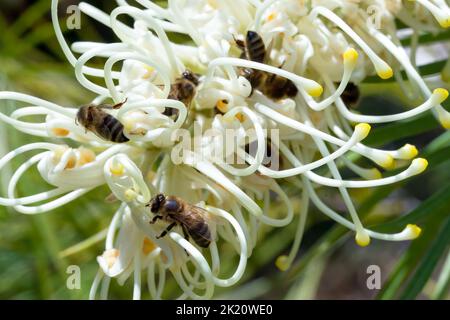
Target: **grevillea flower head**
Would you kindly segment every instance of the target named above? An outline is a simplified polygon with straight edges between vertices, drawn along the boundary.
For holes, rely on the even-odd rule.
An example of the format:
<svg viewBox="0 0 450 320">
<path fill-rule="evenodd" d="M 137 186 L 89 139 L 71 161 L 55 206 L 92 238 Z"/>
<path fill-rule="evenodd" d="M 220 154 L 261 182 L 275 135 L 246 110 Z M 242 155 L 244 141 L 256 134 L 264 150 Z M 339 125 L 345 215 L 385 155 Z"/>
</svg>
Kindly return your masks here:
<svg viewBox="0 0 450 320">
<path fill-rule="evenodd" d="M 407 144 L 396 150 L 377 149 L 364 144 L 373 124 L 400 121 L 431 111 L 445 128 L 450 128 L 450 114 L 440 105 L 449 95 L 444 88 L 430 88 L 416 70 L 414 59 L 407 55 L 398 37 L 394 19 L 399 19 L 415 32 L 420 29 L 432 31 L 449 26 L 450 9 L 444 0 L 419 0 L 410 2 L 373 0 L 352 1 L 236 0 L 169 0 L 167 9 L 147 0 L 137 0 L 137 6 L 118 0 L 116 7 L 109 15 L 82 1 L 78 7 L 83 13 L 110 28 L 118 38 L 115 43 L 77 42 L 70 45 L 64 39 L 58 20 L 58 0 L 52 0 L 52 17 L 56 36 L 80 84 L 98 96 L 90 104 L 95 105 L 111 101 L 122 107 L 106 111 L 123 125 L 123 132 L 129 141 L 122 143 L 108 142 L 75 121 L 78 109 L 65 107 L 20 93 L 0 91 L 0 99 L 17 101 L 26 104 L 9 115 L 0 113 L 0 119 L 27 134 L 52 140 L 59 139 L 60 143 L 41 142 L 24 145 L 4 156 L 0 161 L 0 170 L 18 155 L 35 150 L 43 151 L 28 159 L 16 170 L 10 180 L 6 197 L 0 198 L 0 203 L 27 214 L 47 212 L 82 196 L 100 185 L 107 185 L 121 205 L 107 230 L 105 249 L 98 257 L 99 270 L 92 287 L 90 297 L 107 298 L 110 280 L 114 278 L 121 284 L 133 275 L 133 298 L 141 298 L 142 275 L 146 274 L 147 287 L 152 298 L 161 300 L 168 275 L 172 276 L 182 291 L 180 298 L 212 298 L 216 286 L 227 287 L 236 284 L 244 274 L 247 262 L 259 241 L 258 236 L 262 226 L 282 228 L 293 222 L 295 214 L 299 216 L 293 245 L 289 253 L 278 258 L 276 264 L 281 271 L 289 268 L 299 250 L 310 202 L 331 219 L 354 231 L 356 243 L 367 247 L 371 238 L 390 241 L 412 240 L 421 234 L 418 225 L 408 225 L 392 235 L 364 228 L 349 193 L 351 188 L 370 188 L 395 183 L 424 172 L 428 161 L 418 157 L 416 146 Z M 365 115 L 353 111 L 341 97 L 350 83 L 359 83 L 373 74 L 382 79 L 395 78 L 407 93 L 420 92 L 422 104 L 399 113 L 390 115 Z M 177 196 L 205 211 L 212 238 L 209 248 L 202 248 L 182 235 L 181 228 L 174 228 L 164 237 L 158 237 L 167 228 L 167 221 L 151 224 L 152 214 L 147 206 L 151 199 L 159 193 Z M 256 70 L 269 79 L 287 79 L 295 86 L 297 95 L 274 100 L 260 87 L 254 87 L 242 70 Z M 23 174 L 36 164 L 42 179 L 54 188 L 35 195 L 17 197 L 15 189 Z M 260 62 L 245 59 L 236 42 L 244 41 L 249 30 L 256 32 L 265 44 L 266 58 Z M 192 70 L 199 79 L 191 105 L 173 97 L 174 84 L 186 70 Z M 348 218 L 338 213 L 320 198 L 317 188 L 322 186 L 337 188 L 349 213 Z M 221 276 L 221 247 L 228 243 L 238 257 L 235 271 L 228 279 Z M 299 211 L 295 213 L 291 198 L 285 190 L 286 184 L 292 184 L 301 195 Z M 192 40 L 183 44 L 171 42 L 167 34 L 172 32 L 183 34 Z M 364 167 L 347 155 L 351 152 L 368 160 L 369 165 Z M 357 178 L 347 181 L 341 174 L 342 168 L 350 169 Z M 223 137 L 233 135 L 234 149 L 226 148 Z M 89 66 L 93 59 L 104 59 L 103 68 Z M 42 116 L 42 122 L 30 122 L 23 119 L 31 115 Z M 406 87 L 401 74 L 403 69 L 413 87 Z M 174 163 L 174 153 L 183 152 L 180 163 Z M 183 144 L 190 139 L 197 143 L 192 149 Z M 119 19 L 124 16 L 131 18 L 132 24 L 126 24 Z M 379 170 L 400 169 L 392 175 Z M 281 204 L 281 214 L 272 209 Z M 274 155 L 282 159 L 274 166 Z M 213 129 L 214 135 L 204 134 Z"/>
</svg>

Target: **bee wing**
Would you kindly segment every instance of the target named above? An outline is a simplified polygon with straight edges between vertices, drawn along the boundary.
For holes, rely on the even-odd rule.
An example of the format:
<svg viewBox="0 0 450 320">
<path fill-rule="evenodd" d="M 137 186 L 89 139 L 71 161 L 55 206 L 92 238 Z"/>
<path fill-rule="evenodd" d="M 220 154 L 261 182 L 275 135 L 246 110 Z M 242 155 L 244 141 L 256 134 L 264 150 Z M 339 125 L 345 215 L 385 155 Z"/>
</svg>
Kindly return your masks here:
<svg viewBox="0 0 450 320">
<path fill-rule="evenodd" d="M 196 234 L 208 241 L 213 241 L 211 224 L 208 211 L 200 207 L 195 206 L 191 205 L 189 209 L 189 214 L 178 215 L 174 218 L 185 227 L 187 231 L 191 231 L 191 226 L 196 225 L 197 222 L 201 221 L 207 224 L 210 231 L 210 238 L 206 237 L 202 234 Z"/>
<path fill-rule="evenodd" d="M 213 216 L 205 209 L 201 207 L 196 206 L 192 206 L 201 214 L 203 218 L 206 222 L 209 228 L 210 232 L 210 238 L 206 240 L 215 241 L 216 241 L 216 229 L 217 219 Z"/>
<path fill-rule="evenodd" d="M 92 130 L 88 131 L 91 132 L 95 134 L 103 143 L 106 139 L 105 137 L 108 137 L 110 135 L 109 130 L 109 129 L 102 126 L 101 128 L 101 132 L 97 131 L 100 128 L 96 128 L 96 130 Z"/>
</svg>

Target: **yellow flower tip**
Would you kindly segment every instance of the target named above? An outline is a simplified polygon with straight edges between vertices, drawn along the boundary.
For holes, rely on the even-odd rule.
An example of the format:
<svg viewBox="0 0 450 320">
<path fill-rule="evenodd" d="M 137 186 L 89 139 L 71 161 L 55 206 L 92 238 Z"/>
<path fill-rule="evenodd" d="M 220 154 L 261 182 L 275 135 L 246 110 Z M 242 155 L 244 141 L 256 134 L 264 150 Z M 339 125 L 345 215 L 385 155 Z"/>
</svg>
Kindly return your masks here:
<svg viewBox="0 0 450 320">
<path fill-rule="evenodd" d="M 363 233 L 357 232 L 355 236 L 355 240 L 358 245 L 362 247 L 365 247 L 369 245 L 370 243 L 370 238 L 366 232 L 361 232 Z"/>
<path fill-rule="evenodd" d="M 441 121 L 441 125 L 444 126 L 442 127 L 448 130 L 450 130 L 450 121 Z"/>
<path fill-rule="evenodd" d="M 438 21 L 441 27 L 445 28 L 449 28 L 450 26 L 450 17 L 446 17 L 446 18 L 439 19 Z"/>
<path fill-rule="evenodd" d="M 144 68 L 146 71 L 144 75 L 143 74 L 143 79 L 149 79 L 152 75 L 155 70 L 153 67 L 149 66 L 145 66 Z"/>
<path fill-rule="evenodd" d="M 439 121 L 443 127 L 443 128 L 448 129 L 450 129 L 450 113 L 444 110 L 440 111 L 439 109 L 438 113 L 438 117 Z"/>
<path fill-rule="evenodd" d="M 111 174 L 118 176 L 122 175 L 124 173 L 124 169 L 123 165 L 119 163 L 120 164 L 115 165 L 111 165 L 110 170 Z"/>
<path fill-rule="evenodd" d="M 69 135 L 70 133 L 70 131 L 64 128 L 52 128 L 52 132 L 55 136 L 60 137 L 65 137 Z"/>
<path fill-rule="evenodd" d="M 371 126 L 367 123 L 360 123 L 355 126 L 355 130 L 359 136 L 361 140 L 365 139 L 368 135 L 371 129 Z"/>
<path fill-rule="evenodd" d="M 137 195 L 137 193 L 133 190 L 131 189 L 127 189 L 124 194 L 126 202 L 130 202 L 136 199 Z"/>
<path fill-rule="evenodd" d="M 217 101 L 216 106 L 218 110 L 222 113 L 226 113 L 228 110 L 228 101 L 224 99 Z"/>
<path fill-rule="evenodd" d="M 75 157 L 71 157 L 68 161 L 65 167 L 65 169 L 71 169 L 75 168 L 76 164 L 76 159 Z"/>
<path fill-rule="evenodd" d="M 105 259 L 107 265 L 109 269 L 110 268 L 113 266 L 120 254 L 119 250 L 115 249 L 111 249 L 104 251 L 104 253 L 102 255 L 103 259 Z"/>
<path fill-rule="evenodd" d="M 280 255 L 276 260 L 275 264 L 277 268 L 281 271 L 285 271 L 289 269 L 290 265 L 288 262 L 288 256 L 284 255 Z"/>
<path fill-rule="evenodd" d="M 317 85 L 307 90 L 307 92 L 310 96 L 314 97 L 318 97 L 322 95 L 323 91 L 323 87 L 319 84 L 317 84 Z"/>
<path fill-rule="evenodd" d="M 154 242 L 152 242 L 149 238 L 145 237 L 143 241 L 142 251 L 144 255 L 148 255 L 150 253 L 154 250 L 155 250 L 157 246 L 156 246 Z"/>
<path fill-rule="evenodd" d="M 427 166 L 428 166 L 428 162 L 426 159 L 422 158 L 418 158 L 413 160 L 411 166 L 415 172 L 415 174 L 419 174 L 426 170 Z"/>
<path fill-rule="evenodd" d="M 417 148 L 413 145 L 409 144 L 405 144 L 399 151 L 402 159 L 408 160 L 411 159 L 415 158 L 418 154 L 419 152 Z"/>
<path fill-rule="evenodd" d="M 79 148 L 80 155 L 79 159 L 77 161 L 76 166 L 78 167 L 92 162 L 96 159 L 96 155 L 92 150 L 82 147 Z"/>
<path fill-rule="evenodd" d="M 384 68 L 380 70 L 377 70 L 377 73 L 380 78 L 384 80 L 391 78 L 393 75 L 393 71 L 391 67 L 387 66 L 387 68 Z"/>
<path fill-rule="evenodd" d="M 385 169 L 387 169 L 389 170 L 394 168 L 395 166 L 395 161 L 393 157 L 391 155 L 387 154 L 386 154 L 384 159 L 383 159 L 379 161 L 378 160 L 378 164 Z"/>
<path fill-rule="evenodd" d="M 358 56 L 359 56 L 357 51 L 353 48 L 349 48 L 343 54 L 344 63 L 345 62 L 357 63 L 355 62 L 358 60 Z"/>
<path fill-rule="evenodd" d="M 382 177 L 382 175 L 380 171 L 376 168 L 373 168 L 369 170 L 368 178 L 372 180 L 381 179 Z"/>
<path fill-rule="evenodd" d="M 245 121 L 245 117 L 242 113 L 238 113 L 235 115 L 236 119 L 237 119 L 242 123 Z"/>
<path fill-rule="evenodd" d="M 275 19 L 276 18 L 276 14 L 277 13 L 273 12 L 272 13 L 268 15 L 267 20 L 268 21 L 270 22 L 271 21 Z"/>
<path fill-rule="evenodd" d="M 438 102 L 438 104 L 440 104 L 446 100 L 448 98 L 449 94 L 448 90 L 447 90 L 443 88 L 438 88 L 433 91 L 433 94 L 436 98 Z"/>
<path fill-rule="evenodd" d="M 422 229 L 416 225 L 414 224 L 408 224 L 405 229 L 409 232 L 411 236 L 410 239 L 415 239 L 419 237 L 422 231 Z"/>
</svg>

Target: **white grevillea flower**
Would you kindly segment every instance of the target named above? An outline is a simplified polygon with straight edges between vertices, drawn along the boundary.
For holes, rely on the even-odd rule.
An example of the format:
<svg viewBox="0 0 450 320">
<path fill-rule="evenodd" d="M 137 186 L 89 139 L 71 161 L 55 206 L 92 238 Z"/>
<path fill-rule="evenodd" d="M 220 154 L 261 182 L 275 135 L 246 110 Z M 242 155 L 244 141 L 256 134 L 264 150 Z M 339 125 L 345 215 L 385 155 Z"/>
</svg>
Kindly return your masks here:
<svg viewBox="0 0 450 320">
<path fill-rule="evenodd" d="M 420 30 L 434 31 L 449 27 L 450 8 L 445 0 L 417 0 L 406 3 L 399 0 L 324 1 L 272 0 L 169 0 L 165 9 L 148 0 L 135 0 L 140 6 L 133 6 L 122 0 L 109 15 L 86 3 L 80 3 L 79 8 L 86 15 L 109 27 L 117 37 L 116 43 L 77 42 L 69 46 L 64 39 L 58 20 L 58 0 L 52 0 L 52 16 L 56 36 L 81 85 L 98 96 L 91 104 L 111 101 L 115 104 L 124 103 L 120 109 L 107 111 L 123 124 L 127 143 L 109 143 L 75 122 L 78 109 L 59 106 L 50 102 L 15 92 L 0 92 L 0 99 L 17 101 L 26 104 L 9 115 L 0 112 L 0 119 L 21 131 L 34 136 L 65 140 L 79 148 L 44 142 L 25 145 L 5 155 L 0 161 L 0 170 L 19 154 L 35 150 L 43 150 L 24 162 L 11 177 L 6 196 L 0 198 L 0 203 L 27 214 L 42 213 L 63 205 L 106 183 L 116 199 L 122 202 L 108 229 L 104 251 L 97 259 L 100 267 L 89 297 L 107 298 L 110 280 L 115 277 L 121 285 L 133 274 L 134 287 L 133 298 L 141 298 L 142 274 L 146 275 L 147 286 L 152 298 L 162 299 L 167 276 L 171 275 L 183 292 L 180 298 L 212 298 L 215 286 L 227 287 L 236 284 L 245 272 L 246 264 L 257 244 L 258 232 L 263 225 L 282 228 L 299 216 L 294 243 L 288 255 L 280 256 L 275 264 L 283 271 L 289 268 L 299 249 L 310 202 L 326 215 L 354 232 L 356 241 L 361 246 L 368 245 L 371 238 L 393 241 L 412 240 L 420 234 L 420 228 L 411 224 L 394 234 L 380 233 L 364 228 L 347 189 L 367 188 L 391 184 L 421 173 L 427 166 L 426 159 L 416 158 L 418 150 L 409 143 L 397 150 L 376 149 L 363 144 L 373 123 L 385 123 L 407 119 L 428 111 L 432 112 L 444 127 L 450 129 L 450 113 L 440 105 L 448 96 L 446 89 L 429 87 L 415 68 L 415 59 L 406 54 L 397 35 L 395 19 L 399 19 L 416 33 Z M 350 82 L 357 84 L 372 74 L 386 80 L 394 75 L 408 95 L 418 91 L 424 100 L 420 105 L 394 115 L 364 115 L 351 110 L 341 97 Z M 180 228 L 175 228 L 162 238 L 157 237 L 167 226 L 166 222 L 149 223 L 153 216 L 146 206 L 157 193 L 176 196 L 205 209 L 213 240 L 206 250 L 182 237 Z M 268 97 L 240 74 L 243 67 L 289 79 L 299 89 L 296 97 L 277 100 Z M 169 97 L 172 85 L 187 68 L 201 75 L 196 94 L 190 106 Z M 262 38 L 267 49 L 267 61 L 259 62 L 243 59 L 235 41 L 244 38 L 248 30 L 256 31 Z M 48 191 L 18 198 L 15 189 L 23 174 L 35 164 L 44 180 L 55 188 Z M 321 200 L 316 191 L 321 186 L 337 188 L 348 210 L 349 218 L 343 217 Z M 234 272 L 228 279 L 221 276 L 221 245 L 229 242 L 239 259 Z M 284 190 L 283 183 L 293 183 L 301 192 L 300 211 L 295 213 L 291 200 Z M 182 147 L 179 129 L 194 139 L 196 127 L 202 135 L 198 144 L 191 150 Z M 184 44 L 172 43 L 167 36 L 171 32 L 183 34 L 193 40 Z M 233 132 L 237 142 L 234 150 L 227 149 L 219 138 Z M 374 166 L 362 167 L 348 156 L 349 151 L 369 160 Z M 283 159 L 281 168 L 264 163 L 269 152 Z M 339 170 L 349 168 L 358 177 L 353 180 L 343 180 Z M 177 149 L 185 152 L 181 163 L 174 163 L 172 156 Z M 89 65 L 93 59 L 104 59 L 103 68 L 95 68 Z M 29 116 L 42 116 L 42 122 L 30 122 L 23 119 Z M 377 167 L 387 170 L 399 168 L 399 173 L 384 175 Z M 406 87 L 400 74 L 404 70 L 412 86 Z M 177 109 L 177 117 L 165 115 L 166 108 Z M 120 20 L 124 15 L 134 22 L 128 26 Z M 443 70 L 443 78 L 449 79 L 449 65 Z M 238 166 L 225 160 L 231 157 L 240 162 Z M 272 209 L 282 204 L 281 215 Z M 203 135 L 208 130 L 214 130 L 215 136 Z"/>
</svg>

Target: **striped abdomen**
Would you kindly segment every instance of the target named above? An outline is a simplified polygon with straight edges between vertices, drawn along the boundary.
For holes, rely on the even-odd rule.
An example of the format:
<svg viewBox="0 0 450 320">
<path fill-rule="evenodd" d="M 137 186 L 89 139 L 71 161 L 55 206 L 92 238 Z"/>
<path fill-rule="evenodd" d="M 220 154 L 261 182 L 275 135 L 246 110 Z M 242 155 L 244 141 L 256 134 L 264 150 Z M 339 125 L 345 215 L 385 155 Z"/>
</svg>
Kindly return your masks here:
<svg viewBox="0 0 450 320">
<path fill-rule="evenodd" d="M 257 62 L 262 63 L 264 62 L 266 53 L 266 49 L 263 41 L 259 34 L 253 31 L 248 31 L 246 37 L 246 42 L 245 40 L 247 59 L 249 60 Z"/>
<path fill-rule="evenodd" d="M 130 140 L 125 136 L 123 132 L 124 128 L 121 122 L 111 115 L 107 114 L 103 119 L 103 122 L 100 124 L 98 124 L 96 130 L 99 135 L 106 140 L 118 143 L 122 143 Z"/>
<path fill-rule="evenodd" d="M 257 88 L 264 82 L 265 78 L 265 73 L 260 71 L 261 70 L 256 70 L 248 68 L 243 68 L 240 73 L 243 76 L 249 81 L 252 87 L 253 88 Z"/>
<path fill-rule="evenodd" d="M 294 83 L 290 80 L 286 78 L 279 76 L 275 74 L 271 74 L 266 80 L 264 84 L 261 89 L 264 94 L 270 98 L 276 100 L 282 99 L 287 97 L 292 98 L 296 96 L 298 92 L 298 90 Z"/>
<path fill-rule="evenodd" d="M 206 222 L 202 220 L 198 220 L 195 224 L 189 225 L 190 226 L 185 225 L 189 234 L 195 242 L 195 243 L 201 247 L 206 248 L 208 247 L 211 241 L 211 235 L 210 230 Z"/>
</svg>

